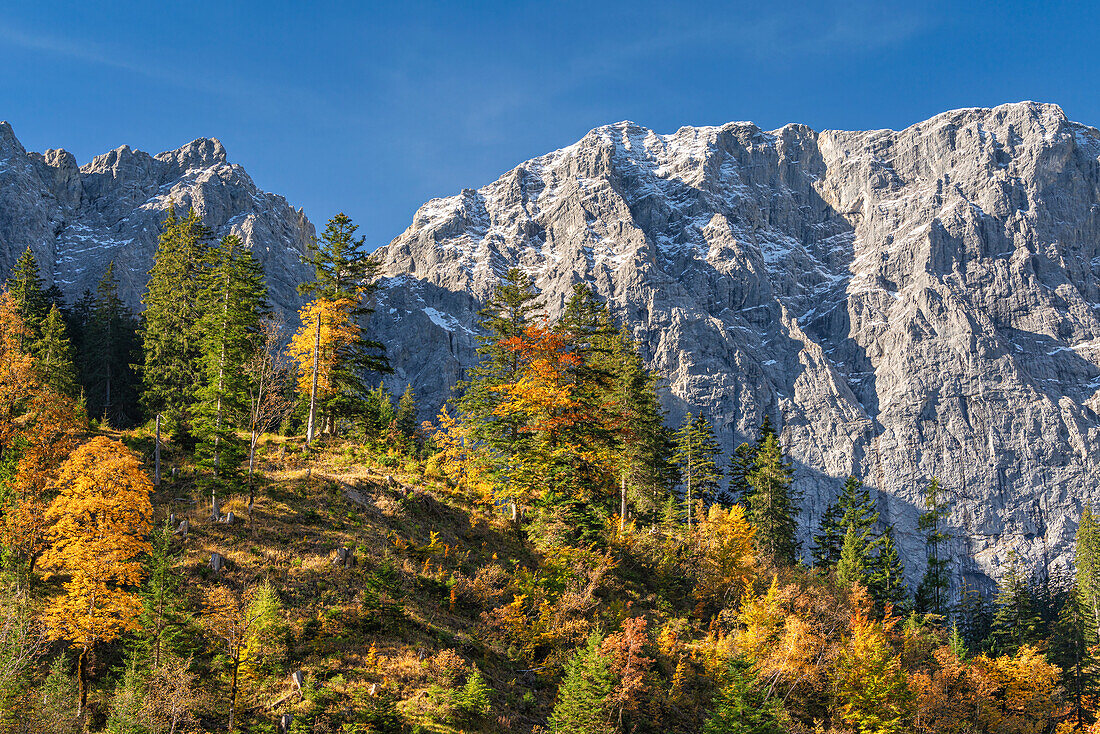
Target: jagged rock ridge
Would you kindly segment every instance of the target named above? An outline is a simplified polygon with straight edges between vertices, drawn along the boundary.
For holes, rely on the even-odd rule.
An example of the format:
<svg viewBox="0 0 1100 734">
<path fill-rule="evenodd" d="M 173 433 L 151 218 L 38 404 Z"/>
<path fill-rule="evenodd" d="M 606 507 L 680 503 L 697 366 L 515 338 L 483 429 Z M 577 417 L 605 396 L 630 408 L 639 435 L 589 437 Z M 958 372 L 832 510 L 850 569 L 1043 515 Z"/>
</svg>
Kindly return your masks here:
<svg viewBox="0 0 1100 734">
<path fill-rule="evenodd" d="M 628 122 L 597 128 L 572 146 L 522 164 L 481 189 L 430 201 L 418 210 L 409 228 L 380 251 L 386 277 L 372 331 L 389 345 L 399 387 L 411 380 L 425 404 L 438 406 L 473 358 L 477 308 L 508 266 L 529 270 L 555 315 L 574 282 L 590 282 L 643 342 L 648 361 L 668 378 L 665 401 L 674 421 L 689 409 L 711 415 L 727 448 L 751 436 L 766 411 L 781 424 L 803 494 L 803 545 L 847 473 L 856 473 L 882 494 L 884 519 L 896 525 L 912 585 L 924 571 L 924 548 L 915 524 L 925 482 L 937 475 L 950 492 L 954 587 L 964 581 L 984 585 L 999 576 L 1013 550 L 1038 569 L 1067 562 L 1081 505 L 1100 499 L 1094 476 L 1100 453 L 1100 318 L 1100 131 L 1070 121 L 1056 105 L 1024 103 L 948 112 L 901 131 L 819 132 L 794 124 L 768 133 L 747 122 L 681 130 L 665 136 Z"/>
<path fill-rule="evenodd" d="M 184 213 L 193 206 L 216 237 L 236 233 L 264 265 L 273 304 L 286 312 L 298 308 L 297 285 L 307 273 L 298 258 L 315 230 L 302 211 L 291 208 L 283 197 L 259 190 L 241 166 L 229 163 L 223 146 L 215 139 L 198 139 L 178 149 L 154 156 L 122 146 L 79 168 L 73 155 L 63 150 L 49 150 L 42 154 L 25 151 L 8 123 L 0 121 L 0 278 L 5 278 L 28 245 L 35 254 L 47 285 L 57 284 L 71 301 L 88 289 L 94 289 L 111 260 L 115 262 L 121 294 L 129 305 L 139 311 L 162 222 L 171 201 Z"/>
</svg>

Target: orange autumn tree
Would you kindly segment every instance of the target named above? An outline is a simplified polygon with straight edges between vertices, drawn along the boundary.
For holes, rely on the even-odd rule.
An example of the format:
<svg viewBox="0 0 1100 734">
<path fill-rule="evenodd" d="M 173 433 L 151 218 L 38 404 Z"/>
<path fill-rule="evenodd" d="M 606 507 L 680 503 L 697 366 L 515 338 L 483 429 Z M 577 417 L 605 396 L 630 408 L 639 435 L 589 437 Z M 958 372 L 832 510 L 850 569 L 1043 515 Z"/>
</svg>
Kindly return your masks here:
<svg viewBox="0 0 1100 734">
<path fill-rule="evenodd" d="M 292 338 L 286 351 L 298 365 L 298 393 L 310 406 L 309 425 L 314 434 L 332 430 L 334 414 L 347 387 L 348 382 L 343 374 L 350 352 L 361 339 L 361 330 L 352 317 L 359 304 L 356 300 L 348 298 L 329 299 L 318 298 L 305 305 L 299 312 L 301 326 Z"/>
<path fill-rule="evenodd" d="M 870 619 L 864 609 L 858 609 L 852 613 L 849 635 L 837 665 L 835 685 L 839 718 L 860 734 L 901 734 L 912 730 L 911 723 L 914 712 L 914 704 L 906 672 L 902 666 L 900 657 L 891 646 L 889 636 L 898 620 L 889 615 L 881 622 Z"/>
<path fill-rule="evenodd" d="M 584 362 L 564 334 L 553 331 L 543 325 L 527 326 L 522 334 L 503 340 L 500 346 L 517 356 L 520 367 L 516 379 L 493 388 L 500 396 L 494 415 L 517 423 L 519 433 L 531 439 L 525 451 L 514 459 L 509 486 L 503 490 L 511 494 L 506 501 L 536 501 L 550 507 L 554 522 L 582 535 L 592 530 L 591 510 L 604 504 L 613 487 L 609 482 L 613 465 L 609 442 L 600 438 L 607 431 L 599 406 L 581 398 L 576 374 Z"/>
<path fill-rule="evenodd" d="M 43 614 L 50 639 L 67 641 L 79 651 L 78 676 L 80 694 L 79 711 L 84 712 L 87 698 L 87 665 L 89 652 L 99 643 L 110 642 L 123 633 L 136 630 L 142 606 L 140 596 L 131 589 L 144 578 L 140 556 L 152 549 L 146 538 L 151 528 L 152 509 L 150 498 L 152 486 L 136 456 L 120 442 L 101 436 L 93 439 L 72 453 L 61 467 L 55 485 L 59 493 L 46 510 L 51 544 L 42 564 L 56 574 L 67 578 L 64 584 L 65 593 L 51 602 Z"/>
<path fill-rule="evenodd" d="M 86 425 L 82 408 L 70 398 L 56 393 L 37 378 L 34 361 L 20 346 L 29 333 L 10 293 L 0 290 L 0 495 L 2 519 L 0 523 L 0 542 L 6 550 L 8 562 L 15 565 L 22 574 L 29 574 L 43 547 L 45 527 L 44 512 L 49 497 L 48 488 L 57 468 L 77 443 L 79 433 Z"/>
</svg>

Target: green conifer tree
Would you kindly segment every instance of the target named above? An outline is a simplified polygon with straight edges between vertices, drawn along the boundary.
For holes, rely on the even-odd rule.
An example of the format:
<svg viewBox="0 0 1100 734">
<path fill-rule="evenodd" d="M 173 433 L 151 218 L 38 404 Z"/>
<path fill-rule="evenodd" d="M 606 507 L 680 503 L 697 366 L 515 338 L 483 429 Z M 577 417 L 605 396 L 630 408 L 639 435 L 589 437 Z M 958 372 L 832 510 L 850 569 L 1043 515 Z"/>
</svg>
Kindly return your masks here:
<svg viewBox="0 0 1100 734">
<path fill-rule="evenodd" d="M 751 486 L 748 481 L 748 476 L 754 469 L 756 454 L 756 448 L 751 444 L 743 442 L 739 444 L 731 455 L 727 474 L 729 478 L 726 498 L 729 504 L 740 503 L 745 503 L 752 490 Z"/>
<path fill-rule="evenodd" d="M 517 267 L 509 270 L 480 312 L 478 343 L 479 362 L 469 370 L 467 379 L 458 383 L 455 388 L 457 396 L 455 403 L 474 440 L 487 447 L 495 454 L 497 469 L 494 479 L 500 494 L 510 502 L 515 499 L 510 487 L 516 457 L 526 452 L 531 439 L 529 435 L 520 433 L 520 418 L 497 415 L 496 410 L 502 399 L 500 388 L 517 380 L 521 371 L 519 354 L 504 347 L 506 340 L 519 337 L 541 316 L 542 303 L 530 277 Z"/>
<path fill-rule="evenodd" d="M 611 692 L 613 681 L 608 662 L 601 652 L 602 635 L 597 631 L 590 635 L 584 648 L 578 650 L 566 665 L 565 672 L 549 722 L 552 734 L 612 734 L 614 728 L 610 721 L 607 700 Z"/>
<path fill-rule="evenodd" d="M 839 561 L 836 566 L 836 579 L 841 586 L 846 588 L 858 583 L 866 587 L 868 586 L 868 561 L 866 553 L 866 534 L 857 530 L 855 524 L 849 524 L 843 540 Z"/>
<path fill-rule="evenodd" d="M 195 392 L 202 380 L 201 333 L 199 325 L 202 314 L 200 292 L 203 282 L 202 273 L 208 261 L 209 233 L 193 208 L 184 219 L 178 216 L 174 206 L 170 207 L 164 222 L 144 299 L 143 325 L 141 335 L 144 354 L 142 403 L 149 414 L 161 413 L 184 435 L 190 435 Z"/>
<path fill-rule="evenodd" d="M 249 403 L 247 363 L 263 337 L 259 324 L 268 310 L 266 287 L 261 266 L 235 235 L 227 235 L 207 251 L 207 263 L 201 272 L 199 300 L 201 315 L 197 331 L 201 365 L 198 385 L 195 392 L 194 430 L 199 442 L 197 453 L 200 463 L 210 470 L 213 480 L 224 486 L 239 478 L 241 462 L 246 452 L 246 446 L 236 430 L 242 427 Z"/>
<path fill-rule="evenodd" d="M 897 548 L 892 528 L 888 527 L 879 540 L 878 551 L 870 564 L 869 586 L 872 595 L 881 607 L 892 605 L 895 610 L 904 611 L 909 605 L 909 592 L 904 576 L 904 566 Z"/>
<path fill-rule="evenodd" d="M 688 412 L 678 431 L 674 434 L 675 448 L 673 460 L 679 469 L 684 490 L 685 513 L 688 529 L 691 529 L 693 516 L 695 512 L 695 503 L 702 502 L 705 507 L 712 502 L 718 489 L 721 473 L 717 460 L 720 454 L 720 449 L 710 422 L 703 415 L 695 416 Z"/>
<path fill-rule="evenodd" d="M 147 577 L 141 592 L 142 604 L 140 642 L 140 657 L 146 666 L 159 667 L 166 656 L 183 656 L 188 653 L 189 634 L 186 601 L 181 588 L 182 577 L 173 569 L 180 556 L 180 550 L 173 545 L 174 535 L 172 526 L 166 521 L 153 532 L 150 552 L 146 562 Z"/>
<path fill-rule="evenodd" d="M 52 304 L 41 328 L 41 335 L 33 347 L 33 353 L 36 358 L 36 365 L 40 378 L 58 394 L 76 398 L 78 393 L 73 351 L 65 322 L 59 309 L 56 304 Z"/>
<path fill-rule="evenodd" d="M 1058 615 L 1049 636 L 1048 658 L 1063 671 L 1062 680 L 1071 709 L 1070 715 L 1078 731 L 1095 721 L 1094 707 L 1090 702 L 1095 701 L 1100 692 L 1100 663 L 1097 659 L 1096 650 L 1097 641 L 1088 604 L 1074 582 L 1059 594 L 1060 601 Z"/>
<path fill-rule="evenodd" d="M 314 268 L 315 280 L 299 285 L 299 292 L 330 300 L 349 299 L 357 304 L 351 315 L 363 322 L 373 311 L 370 305 L 372 295 L 376 292 L 379 263 L 365 248 L 365 236 L 356 237 L 357 225 L 342 212 L 329 220 L 321 237 L 312 239 L 302 262 Z M 374 340 L 363 339 L 340 357 L 334 371 L 333 380 L 340 388 L 338 392 L 351 396 L 363 396 L 366 391 L 365 373 L 386 373 L 391 372 L 384 345 Z M 362 405 L 352 399 L 341 411 L 351 416 Z"/>
<path fill-rule="evenodd" d="M 417 407 L 415 393 L 410 382 L 398 402 L 395 417 L 397 429 L 406 440 L 411 443 L 417 433 L 419 425 L 417 419 Z"/>
<path fill-rule="evenodd" d="M 1075 551 L 1076 582 L 1078 591 L 1089 615 L 1094 635 L 1100 640 L 1100 523 L 1090 507 L 1086 505 L 1083 509 L 1076 534 Z"/>
<path fill-rule="evenodd" d="M 877 504 L 861 481 L 854 476 L 849 476 L 845 482 L 837 500 L 827 508 L 815 539 L 813 554 L 815 565 L 828 568 L 839 562 L 841 548 L 848 527 L 853 526 L 868 545 L 864 556 L 869 559 L 881 540 L 871 537 L 879 518 Z"/>
<path fill-rule="evenodd" d="M 722 686 L 714 702 L 714 708 L 703 729 L 703 734 L 782 734 L 786 731 L 781 724 L 782 709 L 777 698 L 768 696 L 767 691 L 758 682 L 750 663 L 741 657 L 732 657 L 729 662 Z"/>
<path fill-rule="evenodd" d="M 657 395 L 657 375 L 645 367 L 636 342 L 624 325 L 617 334 L 612 355 L 612 382 L 610 402 L 615 406 L 615 423 L 618 428 L 619 444 L 616 448 L 620 461 L 620 514 L 624 523 L 631 513 L 654 522 L 669 492 L 671 464 L 667 435 L 663 425 L 664 413 Z"/>
<path fill-rule="evenodd" d="M 949 504 L 944 498 L 938 479 L 933 478 L 924 492 L 924 503 L 927 510 L 918 517 L 918 528 L 925 533 L 927 550 L 927 568 L 916 594 L 917 607 L 920 611 L 946 617 L 948 605 L 947 595 L 949 587 L 949 558 L 945 556 L 945 544 L 951 538 L 945 528 L 945 521 Z"/>
<path fill-rule="evenodd" d="M 29 246 L 17 261 L 7 282 L 7 287 L 25 324 L 30 332 L 29 343 L 21 343 L 21 349 L 28 350 L 31 344 L 40 337 L 42 324 L 48 313 L 49 303 L 40 274 L 39 265 Z"/>
<path fill-rule="evenodd" d="M 1001 655 L 1013 655 L 1022 645 L 1035 643 L 1039 635 L 1040 619 L 1035 609 L 1033 589 L 1023 573 L 1019 559 L 1012 553 L 1008 569 L 998 585 L 998 594 L 993 615 L 991 630 L 991 641 L 994 652 Z"/>
<path fill-rule="evenodd" d="M 138 358 L 137 324 L 132 314 L 119 297 L 113 262 L 110 262 L 93 295 L 87 294 L 77 306 L 77 312 L 83 321 L 80 357 L 82 380 L 90 415 L 104 419 L 117 427 L 131 425 L 138 420 L 140 414 L 137 398 L 138 381 L 132 365 Z"/>
<path fill-rule="evenodd" d="M 798 555 L 798 543 L 795 536 L 797 525 L 796 517 L 798 497 L 792 486 L 793 471 L 774 432 L 770 430 L 770 423 L 766 420 L 766 431 L 762 429 L 764 443 L 758 448 L 754 469 L 749 476 L 749 483 L 753 490 L 749 498 L 749 517 L 756 530 L 756 540 L 759 551 L 779 565 L 794 565 Z"/>
</svg>

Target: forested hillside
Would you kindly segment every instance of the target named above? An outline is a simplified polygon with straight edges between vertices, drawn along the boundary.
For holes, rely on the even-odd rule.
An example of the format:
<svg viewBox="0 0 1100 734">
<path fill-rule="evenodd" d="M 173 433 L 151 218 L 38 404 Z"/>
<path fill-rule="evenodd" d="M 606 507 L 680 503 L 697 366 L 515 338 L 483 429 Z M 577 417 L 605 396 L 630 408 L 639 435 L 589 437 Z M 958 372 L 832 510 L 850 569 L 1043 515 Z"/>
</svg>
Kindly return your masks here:
<svg viewBox="0 0 1100 734">
<path fill-rule="evenodd" d="M 1096 732 L 1100 623 L 1100 531 L 1090 510 L 1080 520 L 1074 573 L 1050 578 L 1014 561 L 994 599 L 967 588 L 958 600 L 949 594 L 949 498 L 934 478 L 923 490 L 924 580 L 909 589 L 902 559 L 875 493 L 854 476 L 836 484 L 833 500 L 808 548 L 797 541 L 799 503 L 785 446 L 766 419 L 751 440 L 725 456 L 706 414 L 669 426 L 656 395 L 662 376 L 647 369 L 633 337 L 590 289 L 577 286 L 559 318 L 548 320 L 537 289 L 521 269 L 507 271 L 481 313 L 478 363 L 433 420 L 421 424 L 412 388 L 393 400 L 385 345 L 370 339 L 370 310 L 377 269 L 348 217 L 337 215 L 308 252 L 313 278 L 297 322 L 285 323 L 269 309 L 263 270 L 234 235 L 213 242 L 197 213 L 172 210 L 164 222 L 140 321 L 119 300 L 112 268 L 75 304 L 44 288 L 29 250 L 0 294 L 0 730 L 15 732 L 102 731 L 149 734 L 201 731 L 370 732 L 861 732 Z"/>
</svg>

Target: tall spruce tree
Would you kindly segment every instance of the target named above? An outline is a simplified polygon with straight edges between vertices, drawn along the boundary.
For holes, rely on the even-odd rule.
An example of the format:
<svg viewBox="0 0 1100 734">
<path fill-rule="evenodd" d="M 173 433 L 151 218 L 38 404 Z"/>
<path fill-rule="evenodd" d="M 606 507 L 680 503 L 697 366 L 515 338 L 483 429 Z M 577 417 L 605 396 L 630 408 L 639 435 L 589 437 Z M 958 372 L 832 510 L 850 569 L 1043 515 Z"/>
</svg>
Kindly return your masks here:
<svg viewBox="0 0 1100 734">
<path fill-rule="evenodd" d="M 946 530 L 945 521 L 949 504 L 945 498 L 938 479 L 933 478 L 924 492 L 925 512 L 921 513 L 918 519 L 918 527 L 926 535 L 927 565 L 925 574 L 916 592 L 917 610 L 945 617 L 948 610 L 949 568 L 950 560 L 945 554 L 945 546 L 950 537 Z"/>
<path fill-rule="evenodd" d="M 601 650 L 602 636 L 598 631 L 590 634 L 584 648 L 579 649 L 565 666 L 565 672 L 552 713 L 549 718 L 550 730 L 554 734 L 612 734 L 615 730 L 609 717 L 608 699 L 612 691 L 613 679 L 608 662 Z"/>
<path fill-rule="evenodd" d="M 1058 615 L 1049 636 L 1048 658 L 1062 670 L 1062 684 L 1066 691 L 1071 710 L 1069 716 L 1074 721 L 1076 730 L 1082 730 L 1097 719 L 1093 703 L 1100 694 L 1100 662 L 1096 654 L 1097 639 L 1091 621 L 1091 615 L 1087 602 L 1080 593 L 1076 583 L 1070 582 L 1068 587 L 1060 590 Z"/>
<path fill-rule="evenodd" d="M 78 390 L 74 362 L 74 354 L 65 321 L 57 304 L 52 304 L 49 312 L 42 324 L 41 335 L 33 346 L 33 352 L 36 358 L 36 365 L 40 379 L 58 394 L 73 398 L 77 397 Z"/>
<path fill-rule="evenodd" d="M 792 486 L 793 471 L 774 432 L 767 417 L 762 432 L 762 445 L 758 448 L 754 468 L 748 479 L 752 491 L 748 500 L 750 520 L 756 529 L 756 540 L 759 551 L 778 565 L 794 565 L 798 555 L 798 543 L 795 535 L 797 526 L 798 497 Z"/>
<path fill-rule="evenodd" d="M 654 522 L 668 494 L 670 485 L 671 454 L 663 424 L 664 413 L 657 395 L 657 375 L 645 367 L 637 343 L 624 325 L 617 335 L 612 356 L 613 384 L 611 390 L 611 401 L 615 408 L 619 439 L 617 454 L 620 458 L 620 513 L 623 524 L 631 511 Z"/>
<path fill-rule="evenodd" d="M 137 400 L 138 381 L 132 364 L 139 359 L 136 320 L 118 295 L 118 282 L 114 274 L 114 263 L 110 262 L 88 304 L 88 295 L 77 304 L 76 315 L 83 320 L 80 357 L 82 381 L 90 416 L 107 420 L 110 424 L 123 427 L 134 424 L 141 416 Z"/>
<path fill-rule="evenodd" d="M 209 247 L 209 233 L 193 208 L 185 218 L 178 215 L 173 204 L 164 222 L 143 303 L 145 307 L 141 335 L 144 354 L 142 404 L 149 414 L 162 413 L 182 435 L 191 435 L 194 394 L 202 379 L 202 366 L 199 324 L 202 314 L 200 290 Z"/>
<path fill-rule="evenodd" d="M 849 475 L 842 488 L 839 497 L 825 512 L 816 538 L 813 552 L 814 564 L 828 568 L 836 564 L 840 558 L 840 552 L 848 527 L 853 526 L 866 546 L 865 556 L 869 558 L 880 542 L 878 538 L 871 537 L 879 518 L 876 502 L 871 496 L 869 491 L 858 478 Z"/>
<path fill-rule="evenodd" d="M 411 443 L 418 431 L 416 396 L 410 382 L 398 402 L 395 414 L 395 420 L 398 431 L 406 441 Z"/>
<path fill-rule="evenodd" d="M 840 556 L 836 566 L 836 580 L 843 587 L 849 587 L 856 583 L 868 587 L 868 568 L 869 562 L 865 546 L 866 535 L 858 530 L 854 524 L 849 524 L 843 540 Z"/>
<path fill-rule="evenodd" d="M 28 330 L 27 342 L 20 342 L 20 348 L 26 351 L 30 349 L 31 344 L 41 336 L 41 329 L 48 312 L 50 303 L 44 290 L 38 263 L 29 246 L 17 261 L 7 282 L 7 287 Z"/>
<path fill-rule="evenodd" d="M 329 301 L 348 300 L 355 303 L 350 315 L 362 330 L 366 318 L 374 311 L 369 302 L 377 289 L 378 261 L 366 251 L 364 236 L 355 237 L 358 225 L 341 212 L 329 220 L 320 238 L 313 238 L 302 260 L 314 270 L 314 280 L 299 285 L 300 293 Z M 384 345 L 374 340 L 361 339 L 336 356 L 332 377 L 335 395 L 339 397 L 328 406 L 325 429 L 330 431 L 335 420 L 342 417 L 354 417 L 362 407 L 367 390 L 366 374 L 371 373 L 389 373 L 390 368 Z"/>
<path fill-rule="evenodd" d="M 989 650 L 989 641 L 992 624 L 992 613 L 989 603 L 984 594 L 978 589 L 965 583 L 960 592 L 960 598 L 955 610 L 955 618 L 957 622 L 960 634 L 967 648 L 974 652 L 985 652 Z"/>
<path fill-rule="evenodd" d="M 246 447 L 239 435 L 249 402 L 247 362 L 251 359 L 262 337 L 259 323 L 268 310 L 267 291 L 261 266 L 235 235 L 227 235 L 208 251 L 206 265 L 201 274 L 199 300 L 202 315 L 198 325 L 201 372 L 196 392 L 195 433 L 199 441 L 197 454 L 201 463 L 209 469 L 215 482 L 224 485 L 238 479 Z"/>
<path fill-rule="evenodd" d="M 1080 517 L 1075 540 L 1075 561 L 1077 589 L 1086 608 L 1095 637 L 1100 639 L 1100 522 L 1087 504 L 1083 509 Z"/>
<path fill-rule="evenodd" d="M 1036 643 L 1040 629 L 1040 618 L 1035 608 L 1034 592 L 1031 583 L 1024 575 L 1019 558 L 1012 554 L 1007 571 L 998 584 L 998 591 L 991 627 L 991 641 L 994 652 L 1000 655 L 1014 655 L 1022 645 Z"/>
<path fill-rule="evenodd" d="M 703 415 L 693 416 L 688 412 L 678 431 L 674 434 L 675 450 L 672 458 L 679 469 L 684 492 L 685 512 L 688 529 L 691 529 L 696 502 L 702 502 L 706 506 L 712 502 L 719 487 L 721 472 L 717 462 L 721 451 L 710 422 Z"/>
<path fill-rule="evenodd" d="M 888 526 L 878 542 L 878 551 L 871 563 L 869 581 L 871 594 L 882 608 L 888 604 L 897 610 L 903 610 L 909 606 L 909 592 L 904 576 L 904 566 L 897 548 L 892 528 Z"/>
<path fill-rule="evenodd" d="M 745 503 L 752 490 L 747 478 L 754 468 L 756 455 L 756 447 L 746 442 L 741 442 L 736 448 L 731 455 L 727 472 L 728 480 L 728 487 L 725 499 L 729 504 L 740 503 Z"/>
<path fill-rule="evenodd" d="M 523 271 L 514 267 L 508 271 L 480 312 L 479 325 L 482 333 L 478 337 L 478 362 L 468 373 L 467 379 L 457 383 L 455 404 L 470 432 L 471 438 L 490 449 L 495 456 L 497 469 L 493 478 L 500 500 L 510 502 L 515 512 L 517 499 L 511 486 L 514 457 L 525 452 L 531 437 L 520 432 L 520 419 L 515 416 L 500 416 L 495 409 L 502 403 L 501 387 L 514 382 L 519 377 L 521 365 L 518 352 L 506 348 L 507 340 L 521 338 L 527 329 L 541 317 L 543 305 L 531 278 Z"/>
</svg>

